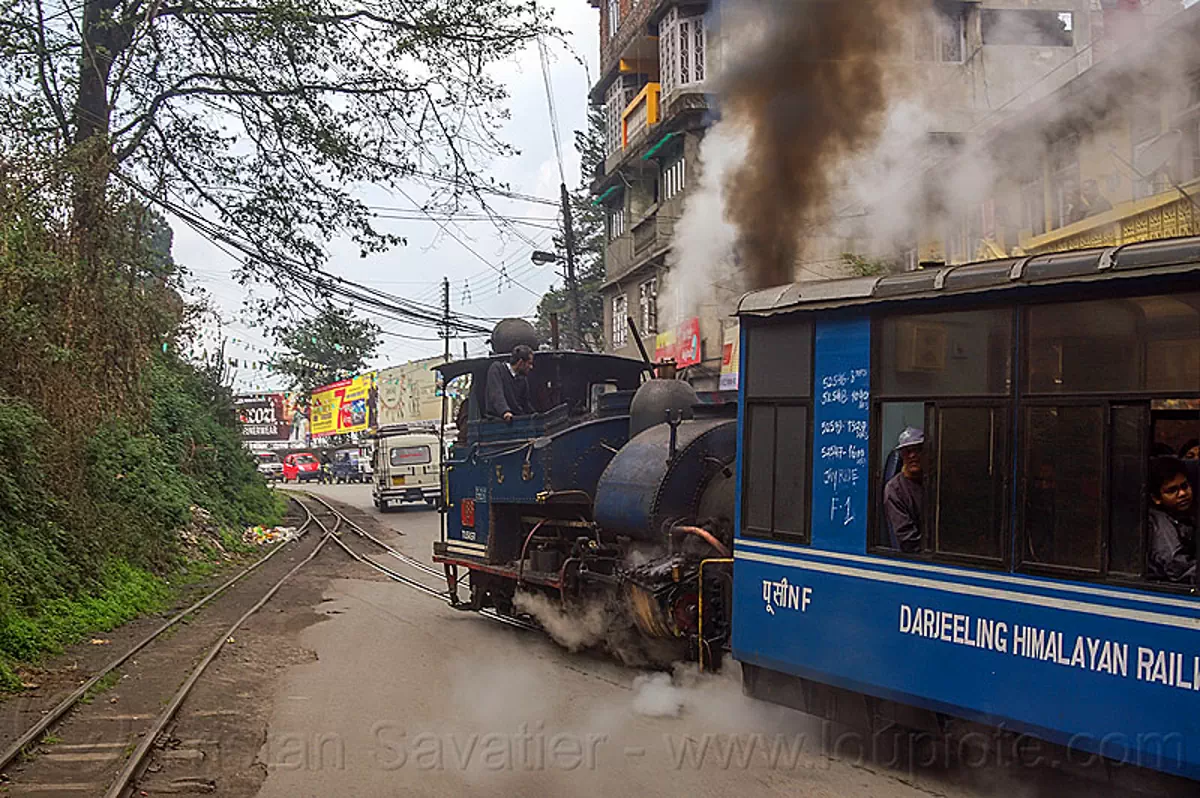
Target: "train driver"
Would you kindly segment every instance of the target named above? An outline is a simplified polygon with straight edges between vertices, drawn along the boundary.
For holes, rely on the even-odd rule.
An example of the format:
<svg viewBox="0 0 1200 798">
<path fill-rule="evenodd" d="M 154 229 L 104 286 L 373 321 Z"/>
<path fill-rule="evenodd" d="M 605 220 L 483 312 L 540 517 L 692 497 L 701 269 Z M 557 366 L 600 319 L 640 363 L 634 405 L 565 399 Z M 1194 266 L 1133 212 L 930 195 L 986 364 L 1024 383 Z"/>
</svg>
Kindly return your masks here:
<svg viewBox="0 0 1200 798">
<path fill-rule="evenodd" d="M 923 430 L 909 426 L 900 434 L 896 448 L 902 461 L 902 470 L 885 484 L 883 500 L 886 519 L 897 541 L 902 552 L 915 553 L 921 551 L 921 539 L 923 502 L 922 473 Z"/>
<path fill-rule="evenodd" d="M 1173 582 L 1188 582 L 1194 578 L 1196 568 L 1195 553 L 1195 526 L 1193 508 L 1193 492 L 1183 462 L 1176 457 L 1162 456 L 1153 459 L 1150 464 L 1148 486 L 1150 495 L 1148 571 L 1151 579 Z"/>
<path fill-rule="evenodd" d="M 524 344 L 515 346 L 507 363 L 494 362 L 490 365 L 487 375 L 485 402 L 485 416 L 494 419 L 502 419 L 509 423 L 515 415 L 532 415 L 533 411 L 530 402 L 527 375 L 533 369 L 534 357 L 532 349 Z"/>
</svg>

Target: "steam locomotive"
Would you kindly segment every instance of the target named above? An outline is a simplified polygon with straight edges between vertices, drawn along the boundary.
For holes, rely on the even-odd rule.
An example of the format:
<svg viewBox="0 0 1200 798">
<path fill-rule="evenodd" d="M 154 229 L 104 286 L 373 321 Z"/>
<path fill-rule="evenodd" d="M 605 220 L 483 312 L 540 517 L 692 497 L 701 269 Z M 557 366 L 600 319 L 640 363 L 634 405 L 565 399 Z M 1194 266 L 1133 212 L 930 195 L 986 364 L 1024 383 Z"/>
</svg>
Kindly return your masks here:
<svg viewBox="0 0 1200 798">
<path fill-rule="evenodd" d="M 445 470 L 445 524 L 442 540 L 435 544 L 434 560 L 443 564 L 454 604 L 470 610 L 491 607 L 504 614 L 530 614 L 547 626 L 546 612 L 569 621 L 587 616 L 597 629 L 589 643 L 604 646 L 630 665 L 662 665 L 688 658 L 718 668 L 728 638 L 736 477 L 737 403 L 701 402 L 690 385 L 678 380 L 648 378 L 649 363 L 613 355 L 539 350 L 528 378 L 535 414 L 506 422 L 484 417 L 487 368 L 520 344 L 536 345 L 534 329 L 520 320 L 504 320 L 492 334 L 493 355 L 439 366 L 445 385 L 468 374 L 470 388 Z"/>
</svg>

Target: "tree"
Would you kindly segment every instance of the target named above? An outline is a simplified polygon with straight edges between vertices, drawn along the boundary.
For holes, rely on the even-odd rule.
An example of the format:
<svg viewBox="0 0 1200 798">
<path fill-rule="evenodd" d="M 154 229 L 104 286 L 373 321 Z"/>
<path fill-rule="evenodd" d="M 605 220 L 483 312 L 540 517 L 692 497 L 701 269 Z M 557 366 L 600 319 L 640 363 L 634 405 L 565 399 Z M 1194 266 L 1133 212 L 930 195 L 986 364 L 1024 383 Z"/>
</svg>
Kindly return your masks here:
<svg viewBox="0 0 1200 798">
<path fill-rule="evenodd" d="M 589 111 L 587 131 L 574 131 L 576 149 L 581 155 L 581 185 L 571 193 L 573 224 L 576 243 L 576 270 L 579 283 L 581 324 L 585 350 L 601 352 L 604 348 L 604 308 L 600 288 L 604 281 L 605 215 L 603 208 L 592 205 L 590 184 L 604 158 L 606 121 L 603 108 L 591 107 Z M 538 306 L 536 326 L 541 339 L 550 340 L 550 315 L 558 314 L 562 336 L 566 336 L 570 310 L 569 295 L 566 289 L 552 286 L 543 296 Z M 555 236 L 555 248 L 560 255 L 559 262 L 565 264 L 564 238 Z"/>
<path fill-rule="evenodd" d="M 291 377 L 290 389 L 298 389 L 306 397 L 316 388 L 350 377 L 364 370 L 369 359 L 374 356 L 380 342 L 380 329 L 372 322 L 356 319 L 351 310 L 325 305 L 315 317 L 303 320 L 294 327 L 280 334 L 278 344 L 288 352 L 275 358 L 272 364 L 275 370 Z"/>
<path fill-rule="evenodd" d="M 316 282 L 312 273 L 325 259 L 321 241 L 345 233 L 367 254 L 401 241 L 374 228 L 370 211 L 352 190 L 359 183 L 393 184 L 416 175 L 435 187 L 433 203 L 456 205 L 484 184 L 476 172 L 485 159 L 510 152 L 494 135 L 504 117 L 505 90 L 490 70 L 548 29 L 543 11 L 531 0 L 218 0 L 8 0 L 0 28 L 0 162 L 13 153 L 38 153 L 71 170 L 63 205 L 81 255 L 96 270 L 104 269 L 105 220 L 115 187 L 186 220 L 204 234 L 245 255 L 245 276 L 269 278 L 285 291 Z"/>
</svg>

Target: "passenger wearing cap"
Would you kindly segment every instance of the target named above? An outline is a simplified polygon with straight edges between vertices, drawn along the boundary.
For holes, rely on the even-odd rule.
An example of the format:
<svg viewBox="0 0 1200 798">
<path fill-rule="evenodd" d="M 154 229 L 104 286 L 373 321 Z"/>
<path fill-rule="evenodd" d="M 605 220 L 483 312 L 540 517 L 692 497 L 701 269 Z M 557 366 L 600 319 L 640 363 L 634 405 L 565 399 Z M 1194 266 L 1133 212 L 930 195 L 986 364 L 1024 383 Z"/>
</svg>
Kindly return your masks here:
<svg viewBox="0 0 1200 798">
<path fill-rule="evenodd" d="M 921 551 L 921 538 L 923 507 L 922 458 L 924 435 L 922 429 L 908 427 L 900 434 L 896 448 L 902 460 L 901 472 L 888 481 L 884 488 L 883 501 L 886 518 L 902 552 L 916 553 Z"/>
</svg>

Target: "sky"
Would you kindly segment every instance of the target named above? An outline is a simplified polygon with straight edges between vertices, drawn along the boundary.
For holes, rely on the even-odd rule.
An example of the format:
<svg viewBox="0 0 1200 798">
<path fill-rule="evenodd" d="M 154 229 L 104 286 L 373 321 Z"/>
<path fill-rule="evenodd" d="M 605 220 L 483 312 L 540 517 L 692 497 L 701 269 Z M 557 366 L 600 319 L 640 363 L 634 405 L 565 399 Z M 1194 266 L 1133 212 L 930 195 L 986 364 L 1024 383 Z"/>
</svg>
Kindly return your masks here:
<svg viewBox="0 0 1200 798">
<path fill-rule="evenodd" d="M 397 209 L 395 214 L 412 218 L 376 220 L 380 229 L 407 238 L 407 246 L 362 259 L 354 246 L 345 241 L 329 241 L 327 271 L 389 293 L 440 306 L 442 277 L 451 280 L 451 307 L 485 317 L 533 316 L 543 292 L 561 280 L 554 265 L 536 266 L 529 259 L 534 248 L 551 250 L 557 210 L 547 205 L 492 198 L 496 212 L 529 219 L 514 232 L 497 230 L 490 222 L 464 219 L 448 229 L 468 246 L 450 237 L 434 222 L 422 216 L 404 196 L 376 186 L 362 186 L 359 193 L 368 205 Z M 511 119 L 501 137 L 521 154 L 492 163 L 485 173 L 520 193 L 557 200 L 560 180 L 538 50 L 530 46 L 518 59 L 498 66 L 496 72 L 509 88 Z M 189 270 L 188 288 L 206 291 L 222 322 L 207 325 L 196 346 L 213 352 L 219 339 L 226 340 L 226 358 L 261 364 L 278 348 L 242 311 L 246 290 L 231 278 L 238 263 L 179 220 L 172 220 L 175 259 Z M 579 156 L 573 145 L 573 131 L 585 128 L 589 83 L 598 76 L 599 12 L 585 0 L 544 0 L 554 10 L 554 24 L 568 32 L 567 44 L 549 42 L 551 79 L 560 129 L 567 184 L 573 188 L 579 180 Z M 443 353 L 444 344 L 435 332 L 359 312 L 387 331 L 371 368 L 381 368 Z M 277 390 L 286 387 L 284 378 L 240 365 L 233 371 L 234 387 L 240 392 Z M 485 337 L 467 340 L 472 356 L 485 351 Z M 461 357 L 463 341 L 452 341 L 452 353 Z M 419 200 L 426 192 L 416 185 L 408 192 Z M 586 70 L 574 54 L 586 60 Z"/>
</svg>

